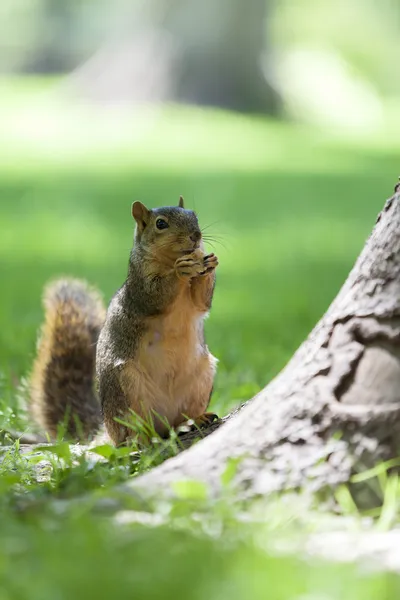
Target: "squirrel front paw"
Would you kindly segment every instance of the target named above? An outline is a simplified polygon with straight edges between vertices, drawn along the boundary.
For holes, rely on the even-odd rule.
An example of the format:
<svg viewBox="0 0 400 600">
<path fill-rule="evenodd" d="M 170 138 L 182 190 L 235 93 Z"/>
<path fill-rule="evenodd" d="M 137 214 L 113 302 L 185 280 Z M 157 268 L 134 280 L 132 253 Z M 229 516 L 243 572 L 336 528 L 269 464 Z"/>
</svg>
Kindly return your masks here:
<svg viewBox="0 0 400 600">
<path fill-rule="evenodd" d="M 203 271 L 199 274 L 204 275 L 210 272 L 215 269 L 218 265 L 218 260 L 217 256 L 213 253 L 210 254 L 206 255 L 205 255 L 202 260 L 203 260 Z"/>
<path fill-rule="evenodd" d="M 193 253 L 194 254 L 185 255 L 177 259 L 175 263 L 175 271 L 179 278 L 185 279 L 192 278 L 197 276 L 204 271 L 204 267 L 203 258 Z"/>
<path fill-rule="evenodd" d="M 175 263 L 175 270 L 178 276 L 183 279 L 196 277 L 200 275 L 204 275 L 210 272 L 218 266 L 218 259 L 215 254 L 201 255 L 197 252 L 178 258 Z"/>
</svg>

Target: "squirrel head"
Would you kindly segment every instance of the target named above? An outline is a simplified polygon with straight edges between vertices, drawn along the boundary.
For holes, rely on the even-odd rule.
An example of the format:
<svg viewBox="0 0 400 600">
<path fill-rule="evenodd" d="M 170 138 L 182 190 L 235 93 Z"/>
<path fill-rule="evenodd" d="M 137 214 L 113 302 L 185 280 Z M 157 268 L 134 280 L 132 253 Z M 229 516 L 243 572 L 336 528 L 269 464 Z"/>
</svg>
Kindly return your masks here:
<svg viewBox="0 0 400 600">
<path fill-rule="evenodd" d="M 181 195 L 178 206 L 149 209 L 140 202 L 134 202 L 132 206 L 132 215 L 136 222 L 135 239 L 135 246 L 139 246 L 152 254 L 155 258 L 166 256 L 173 258 L 186 253 L 190 253 L 202 246 L 202 236 L 197 217 L 195 212 L 184 208 L 184 202 Z"/>
</svg>

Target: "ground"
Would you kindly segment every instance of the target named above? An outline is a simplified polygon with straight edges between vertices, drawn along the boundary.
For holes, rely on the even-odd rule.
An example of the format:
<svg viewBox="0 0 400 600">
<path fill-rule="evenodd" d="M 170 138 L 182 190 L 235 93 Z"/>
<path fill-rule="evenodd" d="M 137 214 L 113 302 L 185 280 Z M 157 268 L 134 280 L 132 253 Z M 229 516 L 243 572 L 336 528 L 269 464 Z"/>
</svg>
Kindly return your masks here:
<svg viewBox="0 0 400 600">
<path fill-rule="evenodd" d="M 207 342 L 220 363 L 211 409 L 222 414 L 263 387 L 284 365 L 334 297 L 363 244 L 386 197 L 390 196 L 399 171 L 400 144 L 377 136 L 346 140 L 294 125 L 212 111 L 171 107 L 121 115 L 110 109 L 105 113 L 45 96 L 51 84 L 34 81 L 1 84 L 0 217 L 2 233 L 0 237 L 0 427 L 30 429 L 25 411 L 26 383 L 42 313 L 39 296 L 46 281 L 63 273 L 83 277 L 101 289 L 107 301 L 124 280 L 132 237 L 131 202 L 138 199 L 152 207 L 176 203 L 182 193 L 188 207 L 195 208 L 220 260 L 214 304 L 207 326 Z M 127 505 L 141 522 L 127 523 L 123 513 L 117 518 L 88 512 L 93 496 L 107 496 L 113 483 L 135 474 L 135 469 L 126 465 L 124 457 L 111 456 L 108 464 L 95 466 L 85 459 L 73 461 L 66 443 L 53 448 L 53 473 L 38 484 L 31 471 L 40 456 L 21 460 L 12 447 L 0 473 L 1 529 L 4 541 L 0 550 L 0 598 L 59 599 L 88 596 L 106 598 L 120 593 L 146 598 L 171 597 L 183 594 L 188 598 L 296 598 L 359 599 L 397 597 L 400 584 L 396 576 L 361 572 L 354 566 L 338 566 L 275 551 L 280 542 L 316 527 L 314 517 L 302 515 L 301 503 L 282 498 L 249 507 L 233 507 L 227 483 L 226 497 L 217 503 L 207 498 L 207 491 L 191 483 L 180 486 L 177 502 L 150 507 L 133 498 Z M 156 451 L 140 461 L 137 472 L 160 460 Z M 351 503 L 341 496 L 342 512 L 353 512 Z M 88 500 L 63 504 L 89 491 Z M 252 514 L 254 523 L 246 524 L 245 514 Z M 109 447 L 98 450 L 108 456 Z"/>
</svg>

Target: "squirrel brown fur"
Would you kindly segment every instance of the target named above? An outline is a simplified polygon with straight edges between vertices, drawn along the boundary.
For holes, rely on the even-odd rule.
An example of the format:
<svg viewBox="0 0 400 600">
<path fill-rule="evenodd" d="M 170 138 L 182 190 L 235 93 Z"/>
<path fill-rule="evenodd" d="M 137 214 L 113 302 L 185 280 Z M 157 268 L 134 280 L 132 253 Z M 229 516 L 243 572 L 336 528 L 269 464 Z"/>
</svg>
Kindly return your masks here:
<svg viewBox="0 0 400 600">
<path fill-rule="evenodd" d="M 100 405 L 94 387 L 94 377 L 96 345 L 100 331 L 105 319 L 105 309 L 99 293 L 88 286 L 85 282 L 72 279 L 60 279 L 47 286 L 44 293 L 45 320 L 38 343 L 37 354 L 30 381 L 30 406 L 32 414 L 37 423 L 54 439 L 57 435 L 59 426 L 64 426 L 70 437 L 87 439 L 98 430 L 102 420 Z"/>
<path fill-rule="evenodd" d="M 177 207 L 166 207 L 149 210 L 140 201 L 132 204 L 132 214 L 136 222 L 134 247 L 131 252 L 127 279 L 110 303 L 104 323 L 104 312 L 99 296 L 84 283 L 73 280 L 56 281 L 45 293 L 46 318 L 31 381 L 32 411 L 37 421 L 54 437 L 60 423 L 67 413 L 67 431 L 70 436 L 77 437 L 79 421 L 84 437 L 95 433 L 101 422 L 100 410 L 108 434 L 114 444 L 123 443 L 133 435 L 130 425 L 135 415 L 140 423 L 146 422 L 159 435 L 164 436 L 170 428 L 176 428 L 189 418 L 202 425 L 216 416 L 205 412 L 210 401 L 217 361 L 209 351 L 204 338 L 204 319 L 210 310 L 215 283 L 215 271 L 218 261 L 214 254 L 205 254 L 200 227 L 195 212 L 184 209 L 182 197 Z M 94 365 L 96 365 L 98 400 L 94 390 Z"/>
</svg>

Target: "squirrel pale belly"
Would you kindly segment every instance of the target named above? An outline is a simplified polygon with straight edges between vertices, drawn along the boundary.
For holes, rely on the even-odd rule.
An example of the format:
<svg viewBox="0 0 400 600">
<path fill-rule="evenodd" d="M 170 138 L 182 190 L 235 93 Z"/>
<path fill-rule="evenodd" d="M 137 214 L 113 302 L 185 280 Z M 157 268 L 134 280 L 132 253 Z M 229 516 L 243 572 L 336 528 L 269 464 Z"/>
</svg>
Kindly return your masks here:
<svg viewBox="0 0 400 600">
<path fill-rule="evenodd" d="M 102 306 L 96 295 L 82 282 L 67 280 L 52 285 L 58 294 L 47 294 L 46 316 L 32 378 L 32 412 L 38 422 L 54 437 L 60 423 L 67 418 L 67 432 L 74 438 L 80 430 L 84 438 L 97 431 L 102 413 L 108 435 L 115 444 L 122 443 L 134 435 L 129 424 L 136 415 L 162 436 L 188 419 L 204 424 L 215 416 L 205 412 L 210 401 L 217 360 L 211 355 L 205 342 L 203 322 L 211 307 L 218 261 L 214 254 L 205 255 L 199 223 L 194 212 L 184 209 L 182 198 L 178 207 L 167 207 L 150 210 L 137 201 L 132 207 L 132 214 L 136 222 L 135 241 L 130 257 L 127 279 L 110 303 L 105 320 Z M 96 366 L 98 399 L 94 392 L 94 362 Z M 79 303 L 70 292 L 79 290 Z"/>
</svg>

